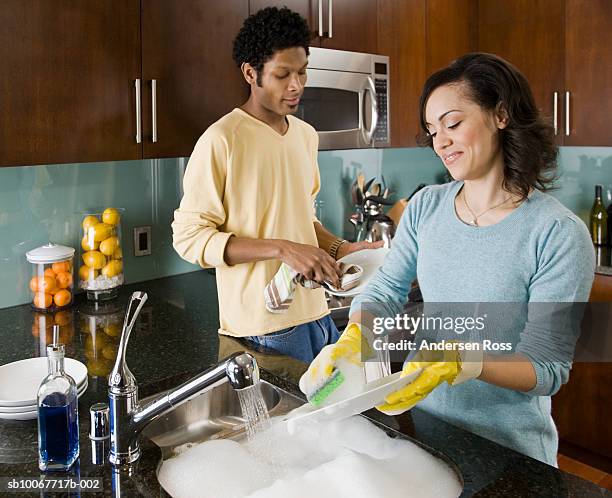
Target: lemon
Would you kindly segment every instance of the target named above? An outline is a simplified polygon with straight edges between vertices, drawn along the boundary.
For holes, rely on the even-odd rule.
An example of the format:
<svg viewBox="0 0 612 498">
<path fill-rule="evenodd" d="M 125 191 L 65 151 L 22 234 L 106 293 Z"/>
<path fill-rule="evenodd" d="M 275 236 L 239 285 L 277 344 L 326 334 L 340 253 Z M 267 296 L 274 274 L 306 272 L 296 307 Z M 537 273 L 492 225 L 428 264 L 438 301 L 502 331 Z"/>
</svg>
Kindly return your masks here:
<svg viewBox="0 0 612 498">
<path fill-rule="evenodd" d="M 85 232 L 91 227 L 99 223 L 99 219 L 95 216 L 91 215 L 84 217 L 82 224 L 83 228 Z"/>
<path fill-rule="evenodd" d="M 118 237 L 112 236 L 106 239 L 105 239 L 100 243 L 99 250 L 101 253 L 107 256 L 112 256 L 117 248 L 119 247 L 119 242 Z"/>
<path fill-rule="evenodd" d="M 121 247 L 117 247 L 114 252 L 113 255 L 113 259 L 122 259 L 122 251 Z"/>
<path fill-rule="evenodd" d="M 86 236 L 82 238 L 81 244 L 82 248 L 86 251 L 97 250 L 99 246 L 99 243 L 94 241 L 93 238 L 89 238 Z"/>
<path fill-rule="evenodd" d="M 98 271 L 95 269 L 91 268 L 86 265 L 82 265 L 79 269 L 79 276 L 81 281 L 87 281 L 94 280 L 98 275 Z"/>
<path fill-rule="evenodd" d="M 103 330 L 109 337 L 118 337 L 121 333 L 121 328 L 119 324 L 117 323 L 111 323 L 107 325 L 106 325 Z"/>
<path fill-rule="evenodd" d="M 108 208 L 103 211 L 102 217 L 102 221 L 107 224 L 113 226 L 119 225 L 120 218 L 120 214 L 118 210 L 114 208 Z"/>
<path fill-rule="evenodd" d="M 106 262 L 106 258 L 101 252 L 97 251 L 88 251 L 82 255 L 83 262 L 90 268 L 97 270 L 101 269 L 105 266 Z"/>
<path fill-rule="evenodd" d="M 118 351 L 118 345 L 116 344 L 107 344 L 102 350 L 102 355 L 105 359 L 109 360 L 113 360 L 116 358 Z"/>
<path fill-rule="evenodd" d="M 94 242 L 100 242 L 108 238 L 112 235 L 114 230 L 112 226 L 105 223 L 99 223 L 93 226 L 88 229 L 87 236 L 90 241 L 93 237 Z"/>
<path fill-rule="evenodd" d="M 111 260 L 103 267 L 101 273 L 108 278 L 111 278 L 121 273 L 122 271 L 122 264 L 121 260 Z"/>
</svg>

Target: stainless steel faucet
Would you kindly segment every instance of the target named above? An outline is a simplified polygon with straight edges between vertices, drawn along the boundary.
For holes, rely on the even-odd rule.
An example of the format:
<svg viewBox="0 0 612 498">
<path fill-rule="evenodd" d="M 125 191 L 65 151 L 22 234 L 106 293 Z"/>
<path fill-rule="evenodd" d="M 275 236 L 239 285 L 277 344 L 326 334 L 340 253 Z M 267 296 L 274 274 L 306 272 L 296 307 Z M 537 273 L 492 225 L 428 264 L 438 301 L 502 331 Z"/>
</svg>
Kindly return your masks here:
<svg viewBox="0 0 612 498">
<path fill-rule="evenodd" d="M 259 370 L 256 360 L 247 353 L 235 353 L 219 363 L 175 388 L 150 397 L 145 405 L 139 403 L 137 383 L 126 362 L 126 353 L 129 337 L 139 313 L 147 299 L 147 294 L 143 292 L 133 292 L 128 306 L 122 332 L 117 358 L 108 380 L 108 390 L 110 410 L 110 448 L 109 461 L 115 465 L 123 465 L 132 463 L 140 457 L 138 437 L 142 430 L 154 419 L 172 410 L 178 405 L 227 381 L 237 390 L 252 386 L 259 382 Z"/>
</svg>

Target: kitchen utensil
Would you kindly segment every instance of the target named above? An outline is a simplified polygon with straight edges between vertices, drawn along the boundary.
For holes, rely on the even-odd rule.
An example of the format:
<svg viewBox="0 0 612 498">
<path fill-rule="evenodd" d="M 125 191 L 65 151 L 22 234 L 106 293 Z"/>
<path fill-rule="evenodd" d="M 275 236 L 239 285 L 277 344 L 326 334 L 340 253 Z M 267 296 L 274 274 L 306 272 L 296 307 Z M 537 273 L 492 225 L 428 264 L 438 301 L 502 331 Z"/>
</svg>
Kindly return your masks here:
<svg viewBox="0 0 612 498">
<path fill-rule="evenodd" d="M 362 193 L 362 195 L 365 191 L 364 188 L 365 182 L 365 178 L 363 174 L 361 173 L 360 173 L 357 178 L 357 182 L 358 186 Z"/>
<path fill-rule="evenodd" d="M 392 219 L 385 215 L 379 215 L 374 219 L 365 239 L 369 242 L 376 242 L 381 240 L 384 242 L 382 247 L 389 248 L 391 244 L 391 240 L 395 234 L 395 225 Z"/>
<path fill-rule="evenodd" d="M 351 187 L 351 201 L 353 205 L 357 205 L 358 203 L 357 194 L 358 184 L 356 179 L 352 184 Z"/>
<path fill-rule="evenodd" d="M 374 203 L 385 205 L 393 205 L 394 203 L 380 196 L 376 196 L 372 195 L 373 196 L 369 196 L 367 200 Z"/>
<path fill-rule="evenodd" d="M 370 191 L 371 192 L 371 196 L 379 196 L 381 192 L 381 185 L 378 183 L 374 183 L 371 188 Z"/>
<path fill-rule="evenodd" d="M 54 311 L 65 308 L 71 305 L 73 300 L 73 260 L 75 249 L 70 247 L 49 243 L 26 253 L 26 258 L 32 265 L 32 276 L 29 284 L 32 295 L 32 306 L 36 309 L 42 311 Z"/>
<path fill-rule="evenodd" d="M 36 405 L 38 389 L 42 381 L 48 374 L 47 357 L 37 357 L 13 362 L 0 367 L 0 406 L 5 407 Z M 71 358 L 65 358 L 65 371 L 74 379 L 78 389 L 87 379 L 87 369 L 84 364 Z"/>
<path fill-rule="evenodd" d="M 353 296 L 358 294 L 363 291 L 368 282 L 383 263 L 389 249 L 382 247 L 383 248 L 361 250 L 350 254 L 341 258 L 338 262 L 349 264 L 355 264 L 360 266 L 363 270 L 359 285 L 352 289 L 345 291 L 336 291 L 327 289 L 327 293 L 337 296 Z"/>
<path fill-rule="evenodd" d="M 307 405 L 312 409 L 301 408 L 292 412 L 286 420 L 288 432 L 292 434 L 302 424 L 340 420 L 360 413 L 383 403 L 387 395 L 406 386 L 415 380 L 421 374 L 422 368 L 406 376 L 401 377 L 401 372 L 367 383 L 363 392 L 332 404 L 316 409 L 311 405 Z"/>
<path fill-rule="evenodd" d="M 369 191 L 370 187 L 374 181 L 375 179 L 376 178 L 371 178 L 371 179 L 367 181 L 362 190 L 363 194 L 364 194 L 364 198 L 372 194 Z"/>
</svg>

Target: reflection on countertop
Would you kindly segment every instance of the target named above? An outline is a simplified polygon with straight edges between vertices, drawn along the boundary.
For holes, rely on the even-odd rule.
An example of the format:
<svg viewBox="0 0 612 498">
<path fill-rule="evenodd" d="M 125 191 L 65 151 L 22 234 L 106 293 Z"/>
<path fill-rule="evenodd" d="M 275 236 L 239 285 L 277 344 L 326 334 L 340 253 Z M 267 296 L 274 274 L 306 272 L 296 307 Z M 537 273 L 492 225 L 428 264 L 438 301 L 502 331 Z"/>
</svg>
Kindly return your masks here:
<svg viewBox="0 0 612 498">
<path fill-rule="evenodd" d="M 131 335 L 127 358 L 131 370 L 138 382 L 141 398 L 175 386 L 235 351 L 249 351 L 256 357 L 262 369 L 262 377 L 299 396 L 297 382 L 307 365 L 242 340 L 218 335 L 218 309 L 215 277 L 206 272 L 201 271 L 124 286 L 116 300 L 98 307 L 77 298 L 77 305 L 62 315 L 38 314 L 26 305 L 0 310 L 0 365 L 25 358 L 44 354 L 46 345 L 51 339 L 49 331 L 56 322 L 59 326 L 62 340 L 66 342 L 68 355 L 88 365 L 89 387 L 79 401 L 80 423 L 80 465 L 71 471 L 82 477 L 102 477 L 104 490 L 99 496 L 166 496 L 154 476 L 162 454 L 159 448 L 145 438 L 142 442 L 143 456 L 134 466 L 116 471 L 106 463 L 99 465 L 92 463 L 92 453 L 98 450 L 87 437 L 89 429 L 88 410 L 93 403 L 107 400 L 107 376 L 116 355 L 118 338 L 129 295 L 136 290 L 147 291 L 149 298 Z M 389 427 L 389 432 L 398 431 L 448 456 L 459 468 L 465 483 L 464 496 L 502 497 L 511 496 L 532 496 L 556 498 L 563 496 L 608 496 L 605 491 L 588 482 L 543 464 L 441 421 L 419 410 L 415 409 L 398 417 L 389 417 L 371 409 L 367 415 Z M 0 420 L 0 476 L 38 476 L 36 421 L 21 421 Z M 93 497 L 98 493 L 86 493 Z"/>
</svg>

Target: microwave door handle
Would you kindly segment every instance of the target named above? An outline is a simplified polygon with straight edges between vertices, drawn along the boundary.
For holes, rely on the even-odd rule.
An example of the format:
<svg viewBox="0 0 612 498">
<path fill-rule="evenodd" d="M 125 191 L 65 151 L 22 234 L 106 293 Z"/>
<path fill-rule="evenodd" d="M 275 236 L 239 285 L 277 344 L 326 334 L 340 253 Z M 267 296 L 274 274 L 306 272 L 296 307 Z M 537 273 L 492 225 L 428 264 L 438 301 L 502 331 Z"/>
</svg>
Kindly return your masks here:
<svg viewBox="0 0 612 498">
<path fill-rule="evenodd" d="M 374 83 L 371 77 L 367 77 L 367 85 L 364 91 L 364 98 L 367 91 L 371 92 L 371 109 L 372 119 L 371 126 L 366 135 L 366 140 L 368 144 L 372 144 L 374 135 L 378 122 L 378 114 L 377 97 Z M 365 112 L 364 114 L 364 120 L 365 118 Z"/>
</svg>

